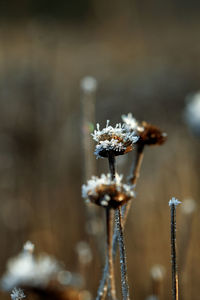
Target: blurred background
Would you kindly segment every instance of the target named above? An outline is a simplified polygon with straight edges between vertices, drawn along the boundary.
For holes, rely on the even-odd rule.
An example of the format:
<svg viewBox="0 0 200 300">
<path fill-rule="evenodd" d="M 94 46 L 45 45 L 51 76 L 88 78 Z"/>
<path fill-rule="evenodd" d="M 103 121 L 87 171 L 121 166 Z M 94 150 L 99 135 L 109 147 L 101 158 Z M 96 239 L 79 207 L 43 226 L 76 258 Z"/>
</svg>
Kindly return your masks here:
<svg viewBox="0 0 200 300">
<path fill-rule="evenodd" d="M 96 93 L 96 121 L 104 127 L 107 119 L 111 120 L 111 125 L 121 121 L 121 115 L 130 112 L 139 120 L 145 120 L 160 127 L 169 135 L 166 145 L 146 149 L 140 177 L 137 187 L 137 196 L 132 207 L 127 224 L 126 243 L 131 298 L 142 300 L 153 294 L 151 267 L 155 265 L 162 265 L 165 270 L 160 299 L 169 299 L 171 294 L 170 251 L 170 214 L 168 202 L 173 195 L 182 201 L 186 199 L 195 199 L 196 209 L 192 217 L 186 216 L 184 210 L 178 207 L 177 212 L 177 238 L 179 258 L 183 262 L 180 266 L 180 287 L 181 299 L 199 299 L 199 283 L 200 271 L 199 248 L 200 250 L 198 207 L 200 193 L 199 180 L 200 161 L 199 157 L 200 145 L 199 136 L 194 134 L 184 121 L 184 112 L 187 96 L 200 90 L 200 24 L 199 17 L 200 1 L 117 0 L 113 1 L 81 0 L 77 1 L 27 0 L 20 1 L 2 0 L 0 4 L 0 235 L 1 239 L 0 260 L 0 274 L 5 273 L 7 260 L 21 251 L 24 242 L 30 240 L 35 244 L 36 252 L 46 252 L 54 256 L 65 264 L 67 271 L 81 273 L 80 263 L 77 259 L 77 243 L 84 240 L 91 249 L 94 258 L 86 267 L 84 288 L 91 292 L 91 298 L 95 297 L 102 270 L 104 260 L 99 253 L 94 239 L 87 231 L 87 220 L 84 202 L 81 197 L 81 185 L 84 181 L 84 167 L 81 96 L 80 82 L 83 77 L 88 75 L 96 77 L 98 85 Z M 135 156 L 133 152 L 117 161 L 119 165 L 118 170 L 128 176 L 130 164 Z M 97 163 L 97 174 L 108 171 L 107 162 L 101 159 Z M 99 228 L 104 225 L 104 215 L 97 220 Z M 9 293 L 2 293 L 1 299 L 10 299 Z M 189 234 L 184 226 L 189 226 Z M 103 227 L 97 230 L 104 231 Z"/>
</svg>

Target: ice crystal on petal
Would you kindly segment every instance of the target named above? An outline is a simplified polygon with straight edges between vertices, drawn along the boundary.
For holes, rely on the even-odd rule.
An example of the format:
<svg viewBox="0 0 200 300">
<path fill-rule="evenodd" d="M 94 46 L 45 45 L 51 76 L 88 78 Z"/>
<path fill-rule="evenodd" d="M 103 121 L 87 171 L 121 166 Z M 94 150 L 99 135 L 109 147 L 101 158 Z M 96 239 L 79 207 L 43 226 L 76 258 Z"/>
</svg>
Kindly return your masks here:
<svg viewBox="0 0 200 300">
<path fill-rule="evenodd" d="M 92 135 L 94 139 L 97 143 L 95 151 L 95 155 L 98 157 L 106 157 L 109 151 L 114 151 L 115 155 L 119 155 L 123 154 L 132 150 L 132 145 L 137 142 L 138 138 L 133 130 L 132 132 L 131 132 L 127 130 L 125 124 L 121 125 L 121 123 L 116 124 L 115 128 L 110 125 L 109 126 L 109 121 L 108 119 L 106 126 L 106 127 L 101 130 L 99 124 L 97 124 L 97 128 Z"/>
<path fill-rule="evenodd" d="M 14 288 L 11 293 L 11 299 L 14 300 L 20 300 L 24 298 L 26 298 L 26 297 L 22 289 L 18 288 Z"/>
<path fill-rule="evenodd" d="M 121 116 L 124 123 L 127 129 L 137 131 L 138 129 L 138 122 L 132 115 L 132 113 L 128 113 L 127 115 L 123 115 Z"/>
<path fill-rule="evenodd" d="M 122 183 L 122 177 L 124 176 L 116 174 L 116 178 L 112 180 L 111 175 L 112 174 L 103 174 L 99 177 L 93 176 L 87 183 L 82 186 L 82 197 L 101 206 L 110 206 L 114 208 L 125 203 L 127 201 L 134 197 L 134 193 L 133 186 L 125 184 Z"/>
<path fill-rule="evenodd" d="M 170 206 L 175 205 L 176 206 L 182 202 L 180 201 L 174 197 L 173 196 L 171 200 L 170 198 L 169 205 Z"/>
</svg>

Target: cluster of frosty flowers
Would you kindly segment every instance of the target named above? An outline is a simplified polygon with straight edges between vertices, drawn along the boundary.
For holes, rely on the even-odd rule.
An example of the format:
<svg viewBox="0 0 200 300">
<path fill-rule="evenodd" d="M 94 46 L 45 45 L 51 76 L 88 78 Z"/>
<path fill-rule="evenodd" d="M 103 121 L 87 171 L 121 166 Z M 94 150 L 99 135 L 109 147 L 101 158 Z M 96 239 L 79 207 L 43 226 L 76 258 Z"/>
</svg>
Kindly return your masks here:
<svg viewBox="0 0 200 300">
<path fill-rule="evenodd" d="M 54 279 L 54 278 L 57 273 L 61 268 L 58 262 L 52 257 L 46 254 L 42 254 L 36 257 L 33 254 L 34 246 L 31 242 L 27 242 L 24 246 L 20 254 L 15 257 L 10 259 L 7 264 L 7 270 L 1 281 L 1 284 L 4 290 L 10 290 L 14 287 L 19 286 L 37 286 L 44 287 L 48 284 L 50 280 Z"/>
<path fill-rule="evenodd" d="M 93 138 L 97 143 L 95 150 L 95 154 L 97 158 L 102 157 L 107 157 L 109 151 L 113 151 L 114 155 L 121 155 L 128 152 L 132 150 L 132 148 L 133 144 L 137 142 L 138 138 L 138 137 L 134 131 L 131 132 L 127 130 L 126 126 L 123 124 L 119 123 L 114 127 L 113 128 L 110 124 L 109 126 L 109 121 L 108 119 L 106 126 L 106 127 L 101 130 L 99 124 L 97 124 L 97 130 L 95 130 L 93 134 L 92 133 Z"/>
<path fill-rule="evenodd" d="M 194 133 L 200 136 L 200 92 L 188 97 L 188 102 L 186 106 L 184 114 L 185 120 L 188 125 Z"/>
<path fill-rule="evenodd" d="M 20 300 L 24 298 L 26 298 L 26 297 L 22 289 L 18 288 L 14 288 L 11 293 L 11 299 L 14 300 Z"/>
<path fill-rule="evenodd" d="M 106 207 L 110 207 L 115 208 L 122 205 L 134 197 L 134 195 L 133 186 L 125 184 L 122 183 L 122 177 L 124 176 L 116 174 L 116 178 L 112 180 L 112 179 L 110 174 L 104 175 L 106 174 L 103 174 L 99 177 L 94 176 L 89 180 L 88 180 L 87 184 L 82 186 L 82 196 L 87 200 L 101 206 Z"/>
</svg>

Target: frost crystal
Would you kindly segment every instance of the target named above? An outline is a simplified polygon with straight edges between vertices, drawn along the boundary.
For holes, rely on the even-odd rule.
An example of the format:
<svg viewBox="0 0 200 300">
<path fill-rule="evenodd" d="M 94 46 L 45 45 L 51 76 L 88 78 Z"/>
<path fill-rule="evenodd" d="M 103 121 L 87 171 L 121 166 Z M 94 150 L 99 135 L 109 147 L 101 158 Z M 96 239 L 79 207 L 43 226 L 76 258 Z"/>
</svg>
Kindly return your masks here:
<svg viewBox="0 0 200 300">
<path fill-rule="evenodd" d="M 169 202 L 169 206 L 175 205 L 176 206 L 182 202 L 180 201 L 174 197 L 172 197 L 172 198 Z"/>
<path fill-rule="evenodd" d="M 116 178 L 112 181 L 111 174 L 103 174 L 99 177 L 93 176 L 87 183 L 82 186 L 82 197 L 101 206 L 118 206 L 131 199 L 135 195 L 133 190 L 133 186 L 125 184 L 122 183 L 122 177 L 124 176 L 116 174 Z"/>
<path fill-rule="evenodd" d="M 26 297 L 22 289 L 18 288 L 14 288 L 11 293 L 11 299 L 14 300 L 20 300 L 24 298 L 26 298 Z"/>
<path fill-rule="evenodd" d="M 115 155 L 119 155 L 123 154 L 132 150 L 132 145 L 138 141 L 138 137 L 136 135 L 134 131 L 131 132 L 127 130 L 125 124 L 121 125 L 121 123 L 116 124 L 115 128 L 109 125 L 109 121 L 108 119 L 106 126 L 106 127 L 101 130 L 99 124 L 97 124 L 97 128 L 92 135 L 94 140 L 98 143 L 95 150 L 95 154 L 97 158 L 102 157 L 106 157 L 108 152 L 111 151 L 115 152 Z"/>
<path fill-rule="evenodd" d="M 200 92 L 188 97 L 188 101 L 189 100 L 184 113 L 184 117 L 186 122 L 191 129 L 198 135 L 200 135 Z"/>
<path fill-rule="evenodd" d="M 139 125 L 139 123 L 132 115 L 132 113 L 128 113 L 127 115 L 123 115 L 121 116 L 124 123 L 124 126 L 129 130 L 137 132 L 144 131 L 144 130 L 143 126 Z"/>
<path fill-rule="evenodd" d="M 27 241 L 24 245 L 23 248 L 26 253 L 26 251 L 32 253 L 33 253 L 35 245 L 34 247 L 34 245 L 31 241 Z"/>
</svg>

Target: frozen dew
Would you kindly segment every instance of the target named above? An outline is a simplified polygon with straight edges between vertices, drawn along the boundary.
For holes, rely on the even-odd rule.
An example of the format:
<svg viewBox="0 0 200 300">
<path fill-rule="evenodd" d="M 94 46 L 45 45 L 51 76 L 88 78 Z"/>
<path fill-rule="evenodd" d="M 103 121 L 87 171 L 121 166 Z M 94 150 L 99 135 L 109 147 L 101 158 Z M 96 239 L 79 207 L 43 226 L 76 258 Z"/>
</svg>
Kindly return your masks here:
<svg viewBox="0 0 200 300">
<path fill-rule="evenodd" d="M 131 146 L 138 141 L 138 137 L 134 131 L 128 131 L 125 124 L 117 123 L 114 127 L 110 125 L 109 124 L 109 120 L 107 120 L 106 127 L 105 127 L 101 130 L 100 131 L 100 126 L 101 125 L 97 124 L 97 128 L 92 135 L 93 138 L 97 143 L 95 150 L 95 154 L 97 158 L 101 157 L 105 157 L 107 156 L 107 152 L 111 151 L 115 151 L 115 155 L 121 155 L 132 150 Z"/>
<path fill-rule="evenodd" d="M 138 122 L 132 115 L 132 113 L 128 113 L 127 115 L 122 115 L 121 117 L 125 125 L 129 130 L 133 130 L 137 131 L 138 129 Z"/>
<path fill-rule="evenodd" d="M 108 207 L 109 206 L 114 208 L 114 206 L 119 206 L 123 204 L 128 201 L 135 196 L 135 193 L 133 189 L 134 187 L 131 185 L 123 184 L 122 181 L 123 176 L 121 175 L 116 174 L 116 178 L 112 180 L 111 174 L 104 175 L 103 173 L 100 177 L 92 176 L 92 177 L 87 183 L 82 186 L 82 197 L 86 199 L 90 199 L 91 202 L 104 207 Z"/>
<path fill-rule="evenodd" d="M 15 287 L 12 291 L 11 294 L 11 299 L 14 300 L 20 300 L 26 298 L 26 297 L 22 289 L 18 288 Z"/>
<path fill-rule="evenodd" d="M 178 205 L 182 202 L 180 201 L 174 197 L 173 196 L 171 200 L 170 198 L 169 205 L 171 207 L 173 205 L 177 206 Z"/>
</svg>

